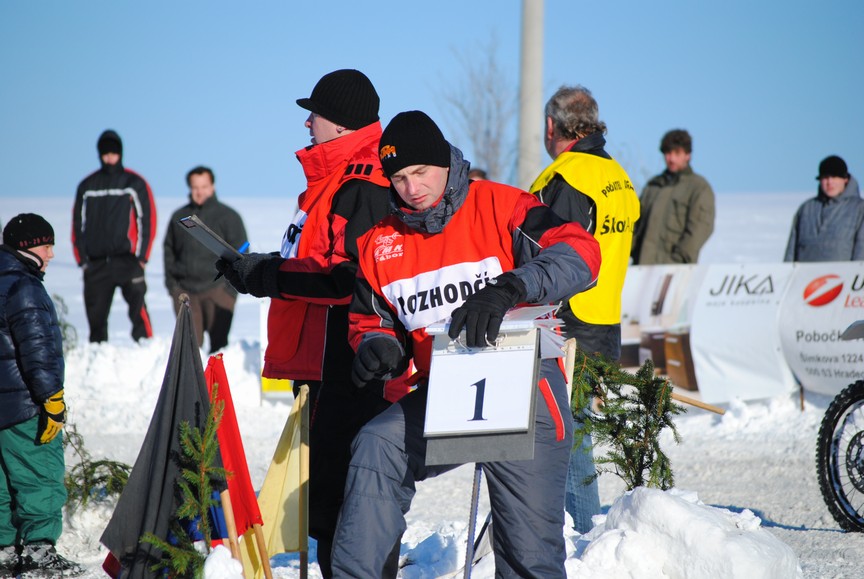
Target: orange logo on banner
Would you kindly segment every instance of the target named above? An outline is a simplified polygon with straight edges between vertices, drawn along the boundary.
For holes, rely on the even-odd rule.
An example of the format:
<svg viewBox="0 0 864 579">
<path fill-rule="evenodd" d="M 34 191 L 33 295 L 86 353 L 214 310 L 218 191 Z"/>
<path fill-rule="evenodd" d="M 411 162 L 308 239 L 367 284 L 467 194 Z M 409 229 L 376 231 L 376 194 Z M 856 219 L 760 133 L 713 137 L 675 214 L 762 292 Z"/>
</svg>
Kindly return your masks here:
<svg viewBox="0 0 864 579">
<path fill-rule="evenodd" d="M 808 284 L 804 290 L 803 297 L 807 304 L 814 307 L 820 307 L 828 304 L 838 297 L 843 289 L 844 285 L 840 277 L 833 274 L 829 274 L 815 279 Z"/>
</svg>

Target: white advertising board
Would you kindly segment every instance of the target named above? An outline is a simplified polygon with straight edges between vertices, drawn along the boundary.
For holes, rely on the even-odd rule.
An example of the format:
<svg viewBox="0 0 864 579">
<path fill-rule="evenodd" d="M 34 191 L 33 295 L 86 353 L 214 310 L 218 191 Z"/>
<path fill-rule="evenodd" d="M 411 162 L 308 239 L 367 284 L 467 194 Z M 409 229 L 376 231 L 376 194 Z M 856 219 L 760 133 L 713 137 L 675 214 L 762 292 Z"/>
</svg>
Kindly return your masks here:
<svg viewBox="0 0 864 579">
<path fill-rule="evenodd" d="M 708 266 L 696 297 L 692 318 L 690 342 L 698 388 L 702 400 L 709 403 L 725 403 L 737 398 L 745 400 L 771 397 L 794 391 L 795 380 L 786 363 L 781 346 L 777 328 L 781 302 L 793 273 L 793 264 L 729 264 Z"/>
<path fill-rule="evenodd" d="M 622 342 L 638 341 L 643 331 L 654 331 L 689 325 L 696 291 L 700 286 L 705 267 L 691 264 L 675 264 L 671 265 L 629 266 L 622 294 Z"/>
<path fill-rule="evenodd" d="M 826 262 L 796 264 L 781 307 L 779 329 L 783 352 L 787 363 L 805 389 L 825 395 L 836 395 L 847 385 L 864 378 L 864 340 L 843 341 L 838 338 L 847 327 L 857 320 L 864 319 L 864 262 Z"/>
</svg>

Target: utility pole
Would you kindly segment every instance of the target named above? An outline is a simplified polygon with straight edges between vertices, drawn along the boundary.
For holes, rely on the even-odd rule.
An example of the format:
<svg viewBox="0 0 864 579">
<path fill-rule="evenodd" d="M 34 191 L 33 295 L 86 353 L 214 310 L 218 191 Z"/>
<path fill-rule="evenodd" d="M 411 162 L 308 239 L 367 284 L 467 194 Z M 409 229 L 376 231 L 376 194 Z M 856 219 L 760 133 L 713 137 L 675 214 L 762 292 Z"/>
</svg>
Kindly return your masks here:
<svg viewBox="0 0 864 579">
<path fill-rule="evenodd" d="M 527 189 L 539 173 L 541 166 L 541 144 L 543 136 L 542 110 L 543 56 L 543 30 L 544 0 L 522 0 L 521 54 L 520 59 L 519 115 L 518 176 L 518 187 Z"/>
</svg>

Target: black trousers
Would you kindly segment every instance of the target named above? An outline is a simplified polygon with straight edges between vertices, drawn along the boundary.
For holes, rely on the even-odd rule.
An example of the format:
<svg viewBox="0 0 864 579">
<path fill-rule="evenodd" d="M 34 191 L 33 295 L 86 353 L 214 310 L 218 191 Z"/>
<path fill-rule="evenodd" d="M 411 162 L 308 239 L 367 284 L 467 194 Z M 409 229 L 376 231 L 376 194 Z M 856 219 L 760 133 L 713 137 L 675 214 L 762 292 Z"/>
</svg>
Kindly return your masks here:
<svg viewBox="0 0 864 579">
<path fill-rule="evenodd" d="M 569 308 L 562 308 L 558 315 L 564 322 L 564 334 L 566 338 L 575 338 L 579 349 L 590 355 L 599 353 L 610 361 L 618 361 L 621 356 L 621 324 L 603 325 L 587 323 L 575 317 Z"/>
<path fill-rule="evenodd" d="M 309 385 L 310 413 L 309 534 L 318 541 L 318 562 L 323 577 L 331 578 L 330 553 L 340 508 L 342 504 L 350 460 L 352 441 L 363 425 L 392 405 L 382 397 L 380 388 L 358 388 L 352 383 L 309 381 L 295 381 L 294 388 L 296 396 L 302 383 Z M 398 545 L 395 558 L 398 564 Z"/>
<path fill-rule="evenodd" d="M 115 291 L 119 286 L 123 297 L 128 305 L 128 314 L 132 324 L 131 336 L 135 341 L 152 337 L 152 326 L 145 302 L 146 286 L 144 270 L 136 257 L 131 254 L 91 260 L 84 271 L 84 300 L 90 331 L 89 342 L 104 342 L 108 340 L 108 320 Z"/>
</svg>

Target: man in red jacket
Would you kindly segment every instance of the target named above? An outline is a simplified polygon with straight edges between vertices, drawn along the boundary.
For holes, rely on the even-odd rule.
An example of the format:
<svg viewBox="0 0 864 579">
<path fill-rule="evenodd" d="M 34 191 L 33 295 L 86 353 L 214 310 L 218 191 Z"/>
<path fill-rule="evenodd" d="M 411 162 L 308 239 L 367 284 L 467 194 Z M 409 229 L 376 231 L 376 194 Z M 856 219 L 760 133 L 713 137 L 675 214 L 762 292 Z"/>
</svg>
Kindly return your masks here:
<svg viewBox="0 0 864 579">
<path fill-rule="evenodd" d="M 374 380 L 399 375 L 413 354 L 420 386 L 365 425 L 354 440 L 345 496 L 333 549 L 333 570 L 336 577 L 396 577 L 385 567 L 388 555 L 398 548 L 417 482 L 444 473 L 457 465 L 427 465 L 424 428 L 426 381 L 430 368 L 431 342 L 425 327 L 453 315 L 448 334 L 454 340 L 464 328 L 467 347 L 483 347 L 496 341 L 505 312 L 520 303 L 552 303 L 593 286 L 601 263 L 598 242 L 581 225 L 564 221 L 529 193 L 490 181 L 470 181 L 469 164 L 444 138 L 436 124 L 420 110 L 397 114 L 382 134 L 378 152 L 392 184 L 391 213 L 358 241 L 360 270 L 351 307 L 349 337 L 356 350 L 353 372 L 355 383 L 363 387 Z M 534 459 L 483 463 L 495 527 L 494 544 L 496 576 L 565 577 L 564 488 L 572 437 L 572 422 L 563 372 L 553 359 L 542 360 L 536 395 Z"/>
<path fill-rule="evenodd" d="M 358 391 L 351 382 L 350 373 L 354 354 L 348 342 L 348 307 L 353 293 L 357 263 L 357 238 L 388 213 L 388 182 L 381 169 L 376 149 L 382 131 L 378 115 L 379 97 L 368 77 L 356 70 L 338 70 L 321 77 L 309 98 L 297 99 L 298 105 L 311 112 L 305 122 L 313 143 L 296 153 L 307 177 L 307 187 L 298 200 L 298 208 L 282 242 L 281 255 L 249 254 L 232 264 L 219 260 L 217 268 L 239 292 L 272 299 L 268 319 L 268 341 L 263 372 L 265 377 L 294 380 L 295 395 L 301 383 L 310 385 L 311 411 L 310 440 L 310 535 L 318 540 L 318 560 L 323 576 L 330 577 L 330 548 L 343 493 L 350 454 L 350 443 L 361 426 L 389 405 L 385 397 L 384 383 L 379 380 L 373 388 Z M 391 388 L 386 394 L 393 400 L 400 395 Z"/>
</svg>

